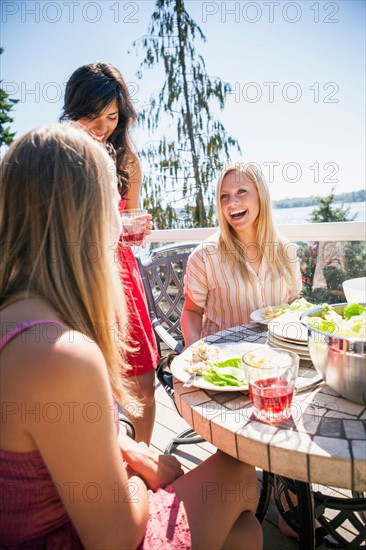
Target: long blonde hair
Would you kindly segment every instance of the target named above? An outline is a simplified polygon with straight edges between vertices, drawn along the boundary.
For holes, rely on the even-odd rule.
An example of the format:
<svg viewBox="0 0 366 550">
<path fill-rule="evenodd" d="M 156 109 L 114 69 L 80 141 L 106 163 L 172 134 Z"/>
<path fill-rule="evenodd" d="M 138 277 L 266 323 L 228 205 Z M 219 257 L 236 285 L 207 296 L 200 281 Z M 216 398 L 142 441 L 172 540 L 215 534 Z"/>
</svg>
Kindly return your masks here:
<svg viewBox="0 0 366 550">
<path fill-rule="evenodd" d="M 233 229 L 226 220 L 222 211 L 220 198 L 222 185 L 225 178 L 230 172 L 237 172 L 247 177 L 257 189 L 259 201 L 259 212 L 256 230 L 256 241 L 261 255 L 266 257 L 268 268 L 272 271 L 277 271 L 289 281 L 294 282 L 294 271 L 291 266 L 295 259 L 296 250 L 289 257 L 288 250 L 289 246 L 293 247 L 285 238 L 278 233 L 273 221 L 271 200 L 267 183 L 261 169 L 258 164 L 241 161 L 228 165 L 221 173 L 218 179 L 216 191 L 216 199 L 217 213 L 220 231 L 218 246 L 221 257 L 231 263 L 233 268 L 237 265 L 244 278 L 253 277 L 252 273 L 248 270 L 246 248 L 236 235 Z"/>
<path fill-rule="evenodd" d="M 0 241 L 3 247 L 0 266 L 0 307 L 15 293 L 23 291 L 35 294 L 49 302 L 68 326 L 83 333 L 98 344 L 105 358 L 114 395 L 123 403 L 125 394 L 122 386 L 122 371 L 125 367 L 127 313 L 118 272 L 118 265 L 111 246 L 110 222 L 112 215 L 112 174 L 107 153 L 85 132 L 60 125 L 50 125 L 30 132 L 10 146 L 1 166 L 2 173 L 0 188 Z"/>
</svg>

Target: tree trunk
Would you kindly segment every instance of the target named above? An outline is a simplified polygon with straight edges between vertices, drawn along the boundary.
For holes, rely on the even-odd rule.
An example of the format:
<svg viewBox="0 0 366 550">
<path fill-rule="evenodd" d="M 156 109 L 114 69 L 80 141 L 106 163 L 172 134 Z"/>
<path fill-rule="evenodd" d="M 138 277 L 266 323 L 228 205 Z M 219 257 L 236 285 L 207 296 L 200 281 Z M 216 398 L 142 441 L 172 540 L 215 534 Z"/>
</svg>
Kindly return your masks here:
<svg viewBox="0 0 366 550">
<path fill-rule="evenodd" d="M 189 101 L 189 96 L 187 79 L 184 46 L 184 40 L 182 34 L 182 25 L 181 14 L 183 10 L 181 0 L 176 0 L 177 19 L 179 46 L 179 59 L 182 70 L 183 84 L 184 98 L 186 107 L 186 111 L 188 130 L 189 142 L 190 140 L 191 154 L 197 191 L 196 198 L 196 206 L 195 221 L 198 227 L 207 227 L 207 216 L 204 204 L 202 185 L 201 182 L 195 143 L 194 138 L 192 118 Z"/>
</svg>

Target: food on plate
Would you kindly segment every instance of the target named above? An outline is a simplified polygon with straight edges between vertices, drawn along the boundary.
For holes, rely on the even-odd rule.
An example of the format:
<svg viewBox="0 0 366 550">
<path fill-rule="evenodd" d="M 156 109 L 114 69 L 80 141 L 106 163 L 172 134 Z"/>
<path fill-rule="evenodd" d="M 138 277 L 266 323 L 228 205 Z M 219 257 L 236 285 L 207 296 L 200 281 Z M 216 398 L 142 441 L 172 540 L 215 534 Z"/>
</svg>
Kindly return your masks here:
<svg viewBox="0 0 366 550">
<path fill-rule="evenodd" d="M 243 359 L 247 365 L 251 367 L 260 368 L 267 368 L 287 366 L 291 360 L 290 355 L 285 352 L 280 352 L 270 349 L 261 350 L 248 352 L 244 355 Z"/>
<path fill-rule="evenodd" d="M 263 315 L 263 319 L 267 320 L 275 318 L 283 314 L 285 309 L 289 307 L 289 304 L 282 304 L 278 306 L 269 306 L 265 308 L 264 307 Z"/>
<path fill-rule="evenodd" d="M 343 315 L 344 318 L 349 319 L 354 316 L 356 316 L 361 315 L 364 311 L 365 313 L 365 306 L 363 306 L 357 303 L 350 303 L 344 308 Z"/>
<path fill-rule="evenodd" d="M 192 350 L 192 355 L 190 359 L 186 358 L 187 364 L 185 371 L 192 375 L 193 374 L 200 376 L 205 380 L 217 386 L 242 386 L 245 382 L 245 376 L 243 368 L 241 358 L 237 357 L 229 358 L 219 361 L 219 347 L 212 345 L 208 345 L 201 340 Z"/>
<path fill-rule="evenodd" d="M 356 303 L 353 303 L 348 305 L 344 308 L 343 315 L 338 314 L 331 305 L 325 304 L 324 305 L 322 310 L 317 317 L 307 317 L 307 324 L 312 327 L 324 332 L 338 336 L 361 339 L 366 339 L 366 307 Z"/>
<path fill-rule="evenodd" d="M 218 359 L 219 352 L 219 348 L 213 345 L 209 345 L 202 341 L 199 341 L 193 348 L 191 358 L 186 360 L 189 361 L 185 370 L 190 374 L 202 374 L 202 372 L 208 368 L 209 362 L 213 362 Z"/>
<path fill-rule="evenodd" d="M 245 373 L 242 364 L 241 358 L 231 358 L 226 360 L 213 363 L 202 373 L 202 377 L 207 381 L 217 386 L 242 386 L 245 382 Z"/>
<path fill-rule="evenodd" d="M 318 304 L 313 304 L 309 302 L 304 298 L 300 298 L 289 304 L 283 304 L 276 306 L 269 306 L 265 308 L 264 307 L 263 318 L 267 320 L 278 317 L 286 313 L 303 313 L 310 309 L 318 307 Z"/>
</svg>

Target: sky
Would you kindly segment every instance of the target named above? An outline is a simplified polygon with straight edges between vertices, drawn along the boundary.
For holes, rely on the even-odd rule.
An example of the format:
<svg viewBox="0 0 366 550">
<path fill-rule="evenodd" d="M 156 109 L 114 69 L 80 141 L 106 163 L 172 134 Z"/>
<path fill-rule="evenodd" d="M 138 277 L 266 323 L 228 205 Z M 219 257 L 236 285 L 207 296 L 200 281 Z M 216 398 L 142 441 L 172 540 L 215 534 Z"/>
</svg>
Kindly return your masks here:
<svg viewBox="0 0 366 550">
<path fill-rule="evenodd" d="M 327 195 L 334 185 L 336 193 L 358 190 L 365 187 L 365 6 L 364 0 L 312 1 L 194 1 L 185 1 L 186 9 L 206 35 L 206 42 L 196 39 L 195 48 L 204 58 L 208 75 L 219 77 L 231 85 L 233 91 L 228 97 L 223 111 L 212 105 L 213 110 L 223 123 L 229 133 L 239 141 L 243 155 L 233 152 L 232 159 L 256 162 L 260 164 L 269 182 L 272 199 L 313 195 Z M 23 1 L 1 0 L 1 45 L 6 50 L 0 58 L 2 86 L 9 95 L 20 100 L 14 110 L 12 129 L 18 137 L 38 126 L 57 121 L 61 111 L 65 83 L 74 70 L 81 65 L 98 61 L 106 61 L 118 67 L 128 84 L 137 112 L 163 84 L 163 72 L 158 69 L 144 73 L 142 81 L 136 75 L 144 55 L 141 46 L 134 47 L 133 42 L 146 34 L 155 4 L 154 0 L 138 1 Z M 137 150 L 150 140 L 159 138 L 137 128 L 133 134 Z"/>
</svg>

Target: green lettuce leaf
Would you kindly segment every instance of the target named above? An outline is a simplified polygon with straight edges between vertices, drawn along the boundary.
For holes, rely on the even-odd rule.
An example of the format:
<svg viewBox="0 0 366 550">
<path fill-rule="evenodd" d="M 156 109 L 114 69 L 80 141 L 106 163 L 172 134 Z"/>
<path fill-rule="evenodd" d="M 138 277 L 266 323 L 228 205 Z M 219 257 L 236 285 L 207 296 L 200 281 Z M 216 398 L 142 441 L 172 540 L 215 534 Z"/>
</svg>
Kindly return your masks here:
<svg viewBox="0 0 366 550">
<path fill-rule="evenodd" d="M 366 308 L 361 305 L 357 303 L 352 303 L 350 304 L 349 304 L 344 308 L 343 315 L 344 318 L 349 319 L 353 317 L 353 316 L 357 316 L 361 315 L 365 310 L 366 312 Z"/>
<path fill-rule="evenodd" d="M 242 386 L 245 382 L 245 375 L 241 358 L 231 358 L 224 361 L 213 363 L 202 373 L 202 377 L 208 382 L 217 386 Z"/>
<path fill-rule="evenodd" d="M 220 368 L 231 367 L 237 368 L 243 370 L 241 369 L 242 363 L 242 362 L 241 358 L 229 358 L 228 360 L 216 362 L 212 365 Z"/>
<path fill-rule="evenodd" d="M 332 334 L 337 330 L 338 326 L 334 321 L 328 321 L 319 317 L 310 317 L 308 320 L 308 325 L 316 329 L 327 333 Z"/>
<path fill-rule="evenodd" d="M 358 304 L 350 304 L 344 308 L 343 316 L 339 315 L 330 304 L 324 304 L 323 309 L 317 317 L 309 317 L 307 321 L 308 325 L 318 330 L 339 336 L 361 339 L 366 339 L 366 308 Z"/>
</svg>

